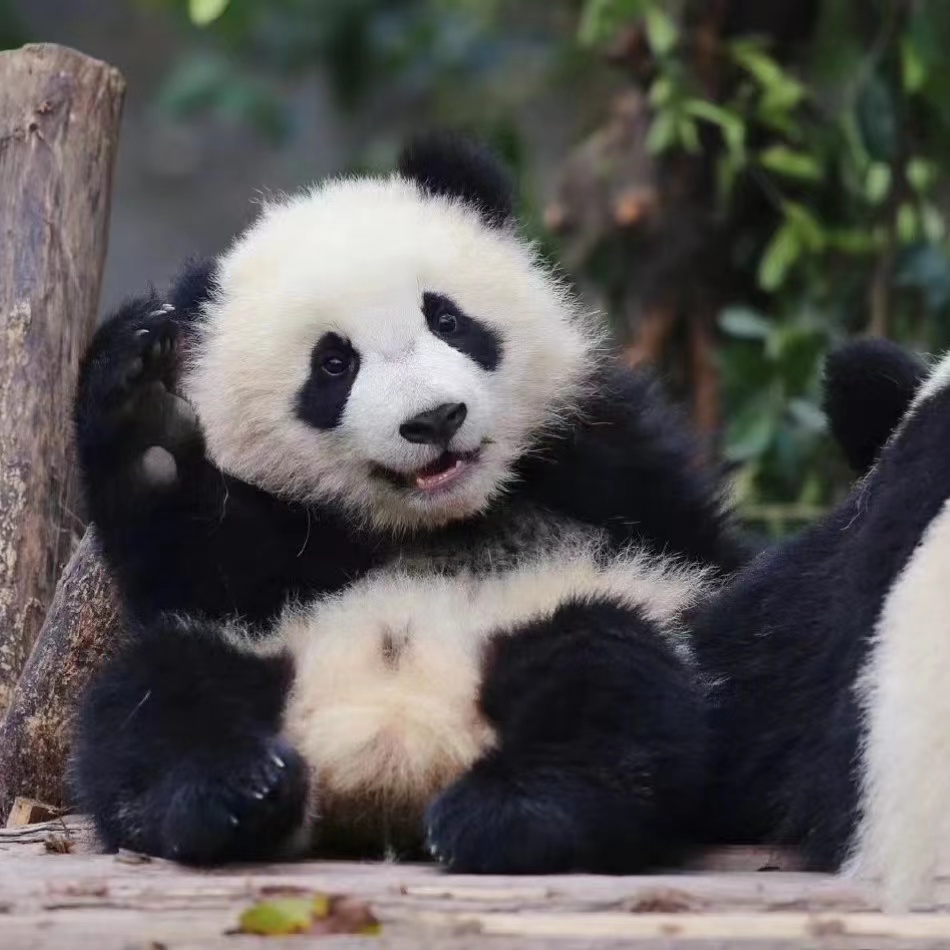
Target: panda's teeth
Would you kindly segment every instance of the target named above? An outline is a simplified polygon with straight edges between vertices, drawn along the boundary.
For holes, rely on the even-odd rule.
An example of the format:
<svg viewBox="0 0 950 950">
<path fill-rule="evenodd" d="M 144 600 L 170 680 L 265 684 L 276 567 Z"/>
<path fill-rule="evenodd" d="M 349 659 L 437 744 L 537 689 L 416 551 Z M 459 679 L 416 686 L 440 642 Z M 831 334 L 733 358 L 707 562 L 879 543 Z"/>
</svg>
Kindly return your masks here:
<svg viewBox="0 0 950 950">
<path fill-rule="evenodd" d="M 469 464 L 457 456 L 448 467 L 432 474 L 426 474 L 420 473 L 415 476 L 415 484 L 418 489 L 425 491 L 430 491 L 441 487 L 455 480 Z"/>
</svg>

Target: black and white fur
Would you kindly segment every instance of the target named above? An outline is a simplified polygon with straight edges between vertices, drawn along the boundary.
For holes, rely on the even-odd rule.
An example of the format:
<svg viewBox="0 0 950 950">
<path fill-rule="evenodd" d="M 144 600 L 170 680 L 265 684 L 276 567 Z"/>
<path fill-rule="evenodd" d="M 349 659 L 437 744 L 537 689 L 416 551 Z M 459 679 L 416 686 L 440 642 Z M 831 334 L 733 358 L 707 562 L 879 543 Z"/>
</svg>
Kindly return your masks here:
<svg viewBox="0 0 950 950">
<path fill-rule="evenodd" d="M 575 301 L 517 234 L 506 177 L 491 158 L 460 140 L 428 137 L 413 143 L 392 177 L 333 180 L 265 208 L 257 222 L 214 262 L 186 269 L 166 298 L 134 299 L 101 328 L 84 363 L 76 410 L 79 451 L 91 515 L 124 596 L 128 637 L 81 705 L 73 774 L 79 802 L 93 814 L 103 842 L 202 864 L 316 848 L 321 853 L 414 854 L 423 843 L 451 869 L 478 872 L 621 871 L 671 859 L 703 777 L 701 698 L 678 619 L 713 573 L 729 572 L 742 560 L 712 478 L 698 466 L 694 444 L 649 380 L 614 366 Z"/>
<path fill-rule="evenodd" d="M 855 464 L 871 468 L 834 512 L 790 541 L 761 554 L 698 612 L 694 630 L 698 663 L 710 680 L 713 784 L 706 802 L 706 835 L 713 840 L 789 844 L 801 847 L 809 868 L 883 878 L 888 903 L 904 908 L 919 895 L 948 832 L 946 817 L 950 810 L 950 457 L 950 358 L 946 358 L 914 391 L 924 363 L 891 344 L 861 340 L 836 353 L 828 367 L 829 405 L 837 416 L 838 435 Z"/>
</svg>

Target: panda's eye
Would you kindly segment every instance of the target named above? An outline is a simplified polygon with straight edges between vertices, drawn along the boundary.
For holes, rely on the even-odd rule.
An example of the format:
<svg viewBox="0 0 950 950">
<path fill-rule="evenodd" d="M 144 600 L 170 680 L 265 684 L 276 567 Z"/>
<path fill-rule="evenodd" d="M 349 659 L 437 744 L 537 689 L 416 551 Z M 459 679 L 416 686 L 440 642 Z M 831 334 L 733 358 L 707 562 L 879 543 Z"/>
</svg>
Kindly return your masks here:
<svg viewBox="0 0 950 950">
<path fill-rule="evenodd" d="M 455 333 L 458 328 L 458 319 L 453 313 L 443 313 L 437 318 L 436 325 L 438 333 L 442 335 L 449 335 Z"/>
<path fill-rule="evenodd" d="M 321 368 L 327 375 L 334 376 L 341 376 L 347 373 L 352 365 L 352 356 L 341 352 L 331 351 L 323 355 L 321 359 Z"/>
</svg>

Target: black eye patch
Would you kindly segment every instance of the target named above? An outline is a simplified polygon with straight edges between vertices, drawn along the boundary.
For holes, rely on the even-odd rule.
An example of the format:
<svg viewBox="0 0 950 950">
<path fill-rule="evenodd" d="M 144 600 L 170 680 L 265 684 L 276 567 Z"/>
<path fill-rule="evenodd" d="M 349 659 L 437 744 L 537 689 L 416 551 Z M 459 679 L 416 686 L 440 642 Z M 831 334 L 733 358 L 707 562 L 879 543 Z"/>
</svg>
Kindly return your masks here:
<svg viewBox="0 0 950 950">
<path fill-rule="evenodd" d="M 350 343 L 335 333 L 325 333 L 312 349 L 309 376 L 297 395 L 296 404 L 296 415 L 303 421 L 317 429 L 330 429 L 336 427 L 340 422 L 351 388 L 359 370 L 359 355 Z"/>
<path fill-rule="evenodd" d="M 483 369 L 490 372 L 496 369 L 501 359 L 503 347 L 500 336 L 491 328 L 467 315 L 448 296 L 427 291 L 423 295 L 422 309 L 430 331 L 445 343 L 467 356 Z"/>
</svg>

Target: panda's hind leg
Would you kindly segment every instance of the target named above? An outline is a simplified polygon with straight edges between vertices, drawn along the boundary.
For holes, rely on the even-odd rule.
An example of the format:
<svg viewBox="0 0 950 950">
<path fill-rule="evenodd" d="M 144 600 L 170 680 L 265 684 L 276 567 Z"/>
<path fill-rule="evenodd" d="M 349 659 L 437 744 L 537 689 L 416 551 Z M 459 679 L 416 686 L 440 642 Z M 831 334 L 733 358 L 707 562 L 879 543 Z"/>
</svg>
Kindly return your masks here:
<svg viewBox="0 0 950 950">
<path fill-rule="evenodd" d="M 110 851 L 122 847 L 188 863 L 207 864 L 283 856 L 307 842 L 307 772 L 300 756 L 279 737 L 280 722 L 291 673 L 289 661 L 281 656 L 261 656 L 235 646 L 213 624 L 169 618 L 130 632 L 126 643 L 108 663 L 80 702 L 70 779 L 78 805 L 92 816 L 100 839 Z"/>
<path fill-rule="evenodd" d="M 661 633 L 637 611 L 608 602 L 576 602 L 563 605 L 549 618 L 497 636 L 488 652 L 481 710 L 497 730 L 498 745 L 429 806 L 426 818 L 427 843 L 432 854 L 451 870 L 467 873 L 635 872 L 674 861 L 680 851 L 700 791 L 703 765 L 702 708 L 689 668 Z"/>
</svg>

